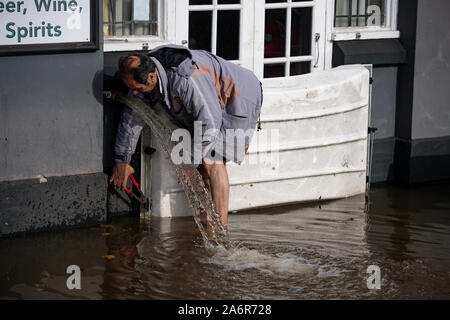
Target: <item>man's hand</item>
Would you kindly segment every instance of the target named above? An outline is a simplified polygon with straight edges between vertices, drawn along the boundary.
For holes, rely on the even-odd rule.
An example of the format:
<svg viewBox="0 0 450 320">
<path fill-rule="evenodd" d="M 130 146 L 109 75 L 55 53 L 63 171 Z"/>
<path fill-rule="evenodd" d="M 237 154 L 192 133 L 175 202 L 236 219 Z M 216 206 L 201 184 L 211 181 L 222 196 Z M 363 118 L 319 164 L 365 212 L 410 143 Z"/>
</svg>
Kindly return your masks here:
<svg viewBox="0 0 450 320">
<path fill-rule="evenodd" d="M 128 163 L 124 162 L 119 162 L 115 163 L 111 177 L 109 180 L 109 183 L 114 185 L 116 188 L 120 188 L 122 191 L 126 187 L 127 181 L 130 174 L 134 174 L 135 171 Z"/>
</svg>

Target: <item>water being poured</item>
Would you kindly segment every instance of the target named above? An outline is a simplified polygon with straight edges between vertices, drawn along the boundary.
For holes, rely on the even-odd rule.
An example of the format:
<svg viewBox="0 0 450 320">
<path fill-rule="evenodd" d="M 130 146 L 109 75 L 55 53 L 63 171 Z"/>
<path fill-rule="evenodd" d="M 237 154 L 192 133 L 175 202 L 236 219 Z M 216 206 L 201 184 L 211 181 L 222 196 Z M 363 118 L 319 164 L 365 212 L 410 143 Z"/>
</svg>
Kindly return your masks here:
<svg viewBox="0 0 450 320">
<path fill-rule="evenodd" d="M 197 226 L 204 240 L 206 245 L 213 243 L 217 245 L 221 245 L 225 246 L 229 245 L 227 232 L 221 221 L 221 217 L 216 210 L 209 191 L 206 187 L 202 177 L 194 165 L 183 163 L 178 165 L 170 161 L 173 165 L 180 184 L 182 185 L 190 205 L 193 210 L 193 216 Z M 174 130 L 179 128 L 173 123 L 172 123 L 165 113 L 158 109 L 149 106 L 139 99 L 129 96 L 119 96 L 115 99 L 128 106 L 142 118 L 150 128 L 160 144 L 171 160 L 172 149 L 177 145 L 171 138 Z M 211 232 L 206 232 L 201 220 L 201 214 L 206 214 L 208 218 Z"/>
<path fill-rule="evenodd" d="M 245 270 L 249 269 L 258 270 L 264 273 L 287 274 L 309 274 L 312 270 L 308 265 L 295 258 L 261 253 L 256 250 L 247 249 L 231 242 L 228 234 L 221 221 L 220 215 L 216 210 L 211 195 L 195 165 L 183 163 L 177 165 L 170 161 L 174 167 L 179 182 L 183 187 L 189 203 L 193 210 L 193 217 L 204 241 L 205 247 L 211 256 L 203 262 L 214 265 L 219 265 L 227 269 Z M 151 108 L 138 98 L 121 96 L 116 99 L 127 105 L 143 118 L 171 160 L 172 149 L 178 144 L 171 139 L 173 131 L 178 128 L 161 108 Z M 201 214 L 206 214 L 209 221 L 210 232 L 206 232 L 201 220 Z"/>
</svg>

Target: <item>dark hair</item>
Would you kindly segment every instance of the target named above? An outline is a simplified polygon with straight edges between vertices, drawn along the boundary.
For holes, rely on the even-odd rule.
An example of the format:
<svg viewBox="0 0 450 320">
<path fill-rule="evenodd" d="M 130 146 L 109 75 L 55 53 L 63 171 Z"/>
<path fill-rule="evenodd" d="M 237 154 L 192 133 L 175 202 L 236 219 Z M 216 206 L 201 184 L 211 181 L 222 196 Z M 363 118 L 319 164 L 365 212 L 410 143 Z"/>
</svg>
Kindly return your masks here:
<svg viewBox="0 0 450 320">
<path fill-rule="evenodd" d="M 119 69 L 120 75 L 122 79 L 130 75 L 132 75 L 137 82 L 141 84 L 147 84 L 148 74 L 155 72 L 156 66 L 149 56 L 137 53 L 133 53 L 126 56 L 121 57 L 119 60 Z M 137 67 L 131 67 L 132 62 L 134 62 L 136 57 L 139 59 L 140 63 Z"/>
</svg>

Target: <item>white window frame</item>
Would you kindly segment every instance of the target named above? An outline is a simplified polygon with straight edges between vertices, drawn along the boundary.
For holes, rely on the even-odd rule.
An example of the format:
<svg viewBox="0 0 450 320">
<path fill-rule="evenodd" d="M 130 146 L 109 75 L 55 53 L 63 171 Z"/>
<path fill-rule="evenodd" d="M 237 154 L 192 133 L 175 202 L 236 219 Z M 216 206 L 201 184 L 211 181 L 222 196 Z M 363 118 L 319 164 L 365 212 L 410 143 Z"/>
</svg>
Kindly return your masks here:
<svg viewBox="0 0 450 320">
<path fill-rule="evenodd" d="M 318 12 L 326 12 L 326 0 L 315 0 L 300 2 L 294 2 L 290 0 L 280 3 L 265 3 L 265 0 L 255 0 L 255 25 L 261 27 L 255 27 L 255 32 L 254 36 L 255 42 L 254 62 L 253 71 L 260 79 L 263 79 L 264 69 L 264 64 L 279 63 L 285 63 L 285 77 L 289 77 L 289 69 L 290 63 L 311 61 L 311 72 L 323 70 L 325 66 L 325 34 L 326 30 L 324 21 L 318 21 Z M 290 45 L 290 31 L 286 35 L 287 39 L 285 57 L 277 58 L 264 58 L 265 9 L 269 9 L 307 7 L 313 7 L 311 55 L 303 56 L 290 57 L 291 50 Z M 320 38 L 318 42 L 318 47 L 316 47 L 314 36 L 316 33 L 320 34 Z M 287 16 L 287 23 L 286 30 L 290 30 L 290 20 Z M 317 65 L 314 67 L 317 58 L 318 57 Z M 290 9 L 286 12 L 289 16 Z"/>
<path fill-rule="evenodd" d="M 105 36 L 103 44 L 103 52 L 126 51 L 135 51 L 152 49 L 160 45 L 171 43 L 175 41 L 175 29 L 169 21 L 175 21 L 176 1 L 158 0 L 158 8 L 157 29 L 158 36 Z"/>
<path fill-rule="evenodd" d="M 176 25 L 176 43 L 188 46 L 189 20 L 189 12 L 194 11 L 212 11 L 212 27 L 211 52 L 216 55 L 217 35 L 217 21 L 218 11 L 227 10 L 239 10 L 240 14 L 239 55 L 239 60 L 231 60 L 229 61 L 249 69 L 253 69 L 253 45 L 254 41 L 253 37 L 254 31 L 254 1 L 242 0 L 240 4 L 218 4 L 218 0 L 212 0 L 212 5 L 189 5 L 189 0 L 178 0 L 177 4 Z M 245 28 L 243 27 L 245 23 Z"/>
<path fill-rule="evenodd" d="M 320 33 L 321 37 L 319 44 L 320 51 L 318 68 L 313 68 L 313 72 L 317 70 L 329 69 L 332 65 L 332 58 L 333 42 L 360 39 L 377 39 L 400 38 L 400 33 L 397 29 L 398 0 L 388 0 L 386 16 L 387 20 L 387 27 L 368 27 L 334 28 L 334 13 L 335 0 L 313 0 L 319 12 L 325 13 L 325 23 L 313 22 L 313 33 Z M 159 0 L 158 29 L 158 36 L 139 37 L 135 36 L 121 37 L 104 37 L 104 52 L 119 51 L 132 51 L 150 49 L 160 45 L 171 43 L 187 45 L 188 37 L 189 16 L 188 12 L 191 7 L 194 9 L 200 6 L 189 6 L 189 0 Z M 246 2 L 238 5 L 241 11 L 241 25 L 245 25 L 245 30 L 241 27 L 240 36 L 240 60 L 235 62 L 255 72 L 259 78 L 263 80 L 264 60 L 264 30 L 265 8 L 275 6 L 279 4 L 266 4 L 264 0 L 242 0 Z M 215 1 L 217 8 L 228 6 L 231 10 L 236 5 L 217 5 L 217 1 Z M 312 51 L 311 56 L 315 59 L 316 53 Z M 315 43 L 311 49 L 315 51 Z"/>
<path fill-rule="evenodd" d="M 312 67 L 315 63 L 316 57 L 319 57 L 316 68 L 311 67 L 311 72 L 324 69 L 325 65 L 325 22 L 320 23 L 317 18 L 316 12 L 325 12 L 326 8 L 326 0 L 313 0 L 302 2 L 293 2 L 289 0 L 285 3 L 280 3 L 266 4 L 264 0 L 242 0 L 240 4 L 235 4 L 219 5 L 217 0 L 213 0 L 211 5 L 189 5 L 189 0 L 178 0 L 177 5 L 177 15 L 176 22 L 177 26 L 176 37 L 176 43 L 187 45 L 188 39 L 189 14 L 185 14 L 191 11 L 212 11 L 213 15 L 212 20 L 212 53 L 215 53 L 216 46 L 217 22 L 217 10 L 241 10 L 240 21 L 241 26 L 240 31 L 240 59 L 233 62 L 253 71 L 259 79 L 263 80 L 264 64 L 273 63 L 285 63 L 286 73 L 289 77 L 289 62 L 296 62 L 311 61 Z M 280 58 L 264 58 L 265 9 L 286 9 L 289 7 L 293 8 L 302 7 L 313 7 L 313 16 L 311 55 L 290 57 L 290 44 L 287 43 L 285 56 Z M 322 36 L 318 44 L 320 55 L 316 56 L 316 45 L 314 38 L 314 33 L 318 33 Z"/>
<path fill-rule="evenodd" d="M 386 0 L 386 27 L 376 27 L 372 26 L 366 27 L 345 27 L 347 28 L 334 27 L 335 4 L 335 0 L 328 0 L 328 10 L 333 13 L 329 15 L 327 23 L 329 26 L 327 34 L 329 34 L 329 41 L 343 41 L 361 39 L 359 40 L 370 39 L 378 39 L 399 38 L 401 33 L 397 29 L 398 4 L 398 0 Z"/>
<path fill-rule="evenodd" d="M 233 10 L 239 10 L 241 14 L 240 15 L 240 25 L 242 26 L 244 22 L 243 12 L 244 6 L 242 3 L 238 4 L 227 4 L 219 5 L 217 0 L 212 0 L 212 5 L 189 5 L 189 12 L 198 11 L 212 11 L 212 27 L 211 31 L 212 36 L 211 43 L 211 53 L 217 54 L 217 31 L 218 15 L 218 11 Z M 241 64 L 242 54 L 243 50 L 242 49 L 242 40 L 239 44 L 240 51 L 239 49 L 239 60 L 231 60 L 229 61 L 237 64 Z M 240 28 L 240 39 L 241 41 L 243 35 L 242 28 Z"/>
</svg>

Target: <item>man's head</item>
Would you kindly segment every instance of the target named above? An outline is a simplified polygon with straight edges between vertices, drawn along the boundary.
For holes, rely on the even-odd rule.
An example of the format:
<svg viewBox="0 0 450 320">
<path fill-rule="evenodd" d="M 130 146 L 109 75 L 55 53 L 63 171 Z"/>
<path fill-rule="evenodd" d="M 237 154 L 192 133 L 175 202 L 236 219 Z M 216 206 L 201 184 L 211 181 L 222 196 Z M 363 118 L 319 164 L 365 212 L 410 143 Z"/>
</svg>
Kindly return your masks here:
<svg viewBox="0 0 450 320">
<path fill-rule="evenodd" d="M 127 56 L 122 57 L 119 61 L 119 68 L 120 74 L 122 79 L 128 87 L 132 90 L 133 94 L 144 93 L 149 93 L 155 88 L 158 83 L 158 78 L 156 72 L 156 67 L 154 63 L 151 58 L 145 55 L 136 54 L 132 54 Z"/>
</svg>

